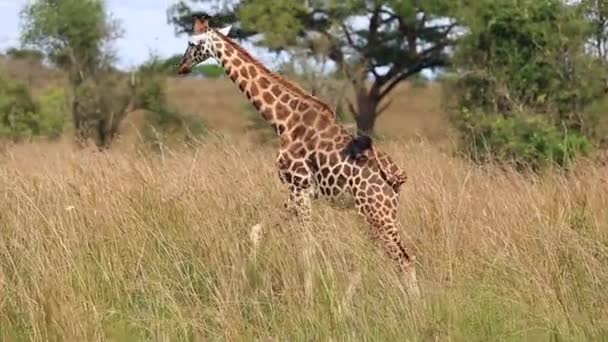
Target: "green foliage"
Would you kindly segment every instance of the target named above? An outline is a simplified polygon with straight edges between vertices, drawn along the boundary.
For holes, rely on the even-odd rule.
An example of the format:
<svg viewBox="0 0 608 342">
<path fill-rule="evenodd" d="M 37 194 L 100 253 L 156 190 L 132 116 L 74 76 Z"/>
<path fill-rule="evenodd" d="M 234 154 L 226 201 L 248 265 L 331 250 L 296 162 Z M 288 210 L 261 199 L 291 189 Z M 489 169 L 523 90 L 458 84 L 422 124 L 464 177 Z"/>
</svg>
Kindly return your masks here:
<svg viewBox="0 0 608 342">
<path fill-rule="evenodd" d="M 36 0 L 25 5 L 21 13 L 22 19 L 22 34 L 21 39 L 24 44 L 36 46 L 46 53 L 55 64 L 71 72 L 71 76 L 75 77 L 79 73 L 91 72 L 100 65 L 105 65 L 111 57 L 109 50 L 104 50 L 104 46 L 122 34 L 116 21 L 110 19 L 105 11 L 105 2 L 101 0 L 64 0 L 60 1 L 48 0 Z"/>
<path fill-rule="evenodd" d="M 1 118 L 0 131 L 0 135 L 16 140 L 20 138 L 38 134 L 40 130 L 36 117 L 37 107 L 28 90 L 24 85 L 0 77 L 0 112 Z"/>
<path fill-rule="evenodd" d="M 25 49 L 11 48 L 7 50 L 6 55 L 14 59 L 25 59 L 32 60 L 36 62 L 41 62 L 44 57 L 44 53 L 38 50 L 32 49 Z"/>
<path fill-rule="evenodd" d="M 548 165 L 569 166 L 576 156 L 580 154 L 586 155 L 592 148 L 589 140 L 577 132 L 562 131 L 546 121 L 542 116 L 518 115 L 506 117 L 472 112 L 465 109 L 458 117 L 456 121 L 458 127 L 463 134 L 464 142 L 464 149 L 467 155 L 477 162 L 486 162 L 493 161 L 498 162 L 507 161 L 512 163 L 519 169 L 529 169 L 537 170 Z"/>
<path fill-rule="evenodd" d="M 604 96 L 586 107 L 581 114 L 581 120 L 584 124 L 581 129 L 582 132 L 596 142 L 603 148 L 608 148 L 608 96 Z"/>
<path fill-rule="evenodd" d="M 25 5 L 21 11 L 22 21 L 21 41 L 24 45 L 38 48 L 58 67 L 67 73 L 72 97 L 71 110 L 77 141 L 85 145 L 90 138 L 94 138 L 99 149 L 109 147 L 121 120 L 126 116 L 130 101 L 130 91 L 124 88 L 124 78 L 111 67 L 114 56 L 109 44 L 122 34 L 118 22 L 109 17 L 105 10 L 105 0 L 35 0 Z"/>
<path fill-rule="evenodd" d="M 294 45 L 298 36 L 304 28 L 305 22 L 298 20 L 300 16 L 305 16 L 306 9 L 303 2 L 290 0 L 286 1 L 260 0 L 262 1 L 244 1 L 242 6 L 239 10 L 238 15 L 246 29 L 264 32 L 263 43 L 264 45 L 274 49 L 280 49 L 290 45 Z"/>
<path fill-rule="evenodd" d="M 45 135 L 54 138 L 59 138 L 63 132 L 66 125 L 69 111 L 67 104 L 67 99 L 64 88 L 50 88 L 41 94 L 37 99 L 39 116 L 38 117 L 40 126 Z"/>
<path fill-rule="evenodd" d="M 202 75 L 206 78 L 213 78 L 213 79 L 225 76 L 225 72 L 223 68 L 217 65 L 209 64 L 204 64 L 198 66 L 194 68 L 193 73 Z"/>
<path fill-rule="evenodd" d="M 513 162 L 520 167 L 527 166 L 538 169 L 548 164 L 567 166 L 574 157 L 591 149 L 591 141 L 598 142 L 588 129 L 592 115 L 582 115 L 586 108 L 604 96 L 606 71 L 598 59 L 586 53 L 585 49 L 590 27 L 580 6 L 566 4 L 561 0 L 538 1 L 527 0 L 498 2 L 485 0 L 463 9 L 463 17 L 470 31 L 458 45 L 454 61 L 458 74 L 444 82 L 457 127 L 461 132 L 464 152 L 478 161 L 503 160 Z"/>
<path fill-rule="evenodd" d="M 63 92 L 59 89 L 51 89 L 41 95 L 38 99 L 34 99 L 26 87 L 22 84 L 4 77 L 0 77 L 0 137 L 2 137 L 17 141 L 38 136 L 53 138 L 58 137 L 61 133 L 65 125 L 65 97 Z"/>
<path fill-rule="evenodd" d="M 201 137 L 207 134 L 206 126 L 200 117 L 181 113 L 170 106 L 167 99 L 165 87 L 166 73 L 168 70 L 168 63 L 160 61 L 157 57 L 152 57 L 149 61 L 140 66 L 137 72 L 137 84 L 135 92 L 135 106 L 146 111 L 145 116 L 145 126 L 143 132 L 143 136 L 146 141 L 154 147 L 159 148 L 166 144 L 176 142 L 192 142 Z"/>
<path fill-rule="evenodd" d="M 603 90 L 603 70 L 583 49 L 589 27 L 578 7 L 566 5 L 560 0 L 543 1 L 509 1 L 505 2 L 481 1 L 467 9 L 464 16 L 470 31 L 458 47 L 455 62 L 464 73 L 457 87 L 463 91 L 463 106 L 482 108 L 489 111 L 510 112 L 525 107 L 539 113 L 557 114 L 559 119 L 564 119 L 568 114 L 578 110 L 595 99 Z"/>
</svg>

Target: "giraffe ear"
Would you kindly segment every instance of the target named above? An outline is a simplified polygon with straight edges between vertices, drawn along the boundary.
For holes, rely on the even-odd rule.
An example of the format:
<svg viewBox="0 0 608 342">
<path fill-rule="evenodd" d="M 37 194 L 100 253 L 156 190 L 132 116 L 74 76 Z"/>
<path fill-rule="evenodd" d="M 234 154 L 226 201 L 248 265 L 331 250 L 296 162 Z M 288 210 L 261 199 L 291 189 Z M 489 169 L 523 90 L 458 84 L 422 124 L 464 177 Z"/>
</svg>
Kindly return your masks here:
<svg viewBox="0 0 608 342">
<path fill-rule="evenodd" d="M 223 35 L 227 37 L 231 29 L 231 25 L 228 25 L 228 26 L 217 30 Z"/>
</svg>

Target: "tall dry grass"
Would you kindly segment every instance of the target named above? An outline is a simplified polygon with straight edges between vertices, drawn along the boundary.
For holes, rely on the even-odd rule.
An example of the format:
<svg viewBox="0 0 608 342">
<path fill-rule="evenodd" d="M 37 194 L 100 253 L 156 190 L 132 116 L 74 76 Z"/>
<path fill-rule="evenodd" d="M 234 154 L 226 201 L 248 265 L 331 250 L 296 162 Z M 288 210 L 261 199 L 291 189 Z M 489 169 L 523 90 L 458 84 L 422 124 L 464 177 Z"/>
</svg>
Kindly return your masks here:
<svg viewBox="0 0 608 342">
<path fill-rule="evenodd" d="M 410 301 L 400 285 L 398 275 L 381 251 L 367 240 L 367 226 L 350 211 L 335 209 L 323 203 L 315 203 L 314 225 L 309 233 L 283 215 L 281 204 L 285 194 L 273 171 L 274 151 L 211 140 L 192 151 L 167 151 L 162 155 L 114 150 L 107 153 L 76 152 L 63 145 L 26 145 L 10 148 L 0 158 L 0 330 L 2 340 L 266 340 L 429 340 L 448 341 L 531 340 L 608 340 L 608 169 L 583 164 L 572 174 L 549 173 L 542 176 L 521 175 L 491 167 L 482 169 L 450 156 L 425 143 L 398 142 L 382 144 L 408 172 L 411 180 L 403 188 L 400 218 L 404 232 L 417 247 L 422 298 Z M 251 239 L 252 227 L 259 223 L 263 226 L 257 249 Z M 313 280 L 310 288 L 303 286 L 307 277 Z"/>
</svg>

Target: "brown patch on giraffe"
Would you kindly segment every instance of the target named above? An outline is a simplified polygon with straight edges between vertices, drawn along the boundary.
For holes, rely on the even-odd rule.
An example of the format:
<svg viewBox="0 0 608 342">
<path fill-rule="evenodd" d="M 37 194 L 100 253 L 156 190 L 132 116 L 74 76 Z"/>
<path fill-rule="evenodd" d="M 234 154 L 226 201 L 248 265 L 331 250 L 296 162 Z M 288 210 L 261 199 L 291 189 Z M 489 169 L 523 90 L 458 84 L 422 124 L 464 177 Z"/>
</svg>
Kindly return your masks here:
<svg viewBox="0 0 608 342">
<path fill-rule="evenodd" d="M 307 151 L 304 145 L 300 142 L 297 142 L 293 144 L 292 145 L 288 150 L 294 158 L 299 158 L 297 159 L 304 158 L 306 155 L 306 151 Z"/>
<path fill-rule="evenodd" d="M 247 82 L 245 80 L 241 80 L 238 85 L 240 90 L 242 91 L 246 88 Z"/>
<path fill-rule="evenodd" d="M 250 65 L 248 69 L 249 69 L 249 73 L 250 73 L 252 78 L 253 78 L 257 77 L 257 73 L 258 75 L 256 68 L 252 65 Z"/>
<path fill-rule="evenodd" d="M 325 178 L 325 179 L 329 176 L 330 170 L 328 167 L 324 167 L 322 168 L 321 168 L 320 172 L 323 178 Z"/>
<path fill-rule="evenodd" d="M 238 57 L 231 59 L 231 64 L 235 67 L 240 67 L 243 63 Z"/>
<path fill-rule="evenodd" d="M 350 165 L 346 164 L 345 164 L 343 168 L 343 172 L 345 176 L 350 177 L 352 174 L 352 169 Z"/>
<path fill-rule="evenodd" d="M 394 194 L 394 193 L 393 189 L 387 186 L 383 186 L 385 187 L 382 187 L 382 191 L 385 196 L 393 196 Z"/>
<path fill-rule="evenodd" d="M 367 181 L 371 184 L 382 184 L 382 180 L 380 176 L 377 174 L 373 174 L 369 180 Z"/>
<path fill-rule="evenodd" d="M 293 163 L 291 167 L 295 170 L 300 170 L 305 169 L 305 166 L 303 162 L 299 160 Z"/>
<path fill-rule="evenodd" d="M 303 138 L 306 141 L 310 141 L 314 136 L 316 132 L 314 130 L 310 129 L 309 128 Z"/>
<path fill-rule="evenodd" d="M 331 165 L 335 165 L 338 164 L 339 160 L 338 154 L 335 152 L 333 153 L 331 153 L 329 157 L 329 162 Z"/>
<path fill-rule="evenodd" d="M 277 85 L 273 85 L 271 88 L 271 92 L 278 98 L 279 96 L 282 92 L 280 88 Z"/>
<path fill-rule="evenodd" d="M 315 132 L 311 130 L 309 130 L 304 138 L 304 142 L 305 140 L 307 144 L 307 147 L 311 150 L 317 149 L 316 148 L 319 138 L 314 134 Z M 310 138 L 309 136 L 310 134 Z"/>
<path fill-rule="evenodd" d="M 325 130 L 329 124 L 328 120 L 325 117 L 319 116 L 317 121 L 316 122 L 316 129 L 320 131 Z"/>
<path fill-rule="evenodd" d="M 305 102 L 307 101 L 301 101 L 298 107 L 298 110 L 302 111 L 306 111 L 310 106 Z"/>
<path fill-rule="evenodd" d="M 320 153 L 316 155 L 318 156 L 317 157 L 318 163 L 320 166 L 324 166 L 327 162 L 327 157 L 324 153 Z"/>
<path fill-rule="evenodd" d="M 302 120 L 305 125 L 310 126 L 314 123 L 315 118 L 315 114 L 314 110 L 309 110 L 304 113 Z"/>
<path fill-rule="evenodd" d="M 300 116 L 296 113 L 291 113 L 291 115 L 287 123 L 288 127 L 294 127 L 300 120 Z M 283 107 L 288 112 L 286 113 L 290 113 L 287 107 L 283 106 Z M 282 106 L 281 104 L 280 104 L 276 106 Z"/>
<path fill-rule="evenodd" d="M 270 105 L 274 104 L 275 100 L 276 100 L 274 96 L 268 92 L 264 92 L 262 96 L 263 100 L 268 104 Z"/>
<path fill-rule="evenodd" d="M 256 83 L 252 83 L 250 89 L 251 87 L 251 94 L 254 98 L 255 97 L 259 95 L 259 89 Z"/>
<path fill-rule="evenodd" d="M 223 45 L 221 42 L 216 42 L 214 45 L 216 50 L 218 50 L 218 51 L 222 49 Z"/>
<path fill-rule="evenodd" d="M 306 129 L 303 125 L 299 125 L 292 129 L 292 130 L 290 135 L 292 140 L 296 140 L 296 139 L 301 137 L 306 133 Z"/>
<path fill-rule="evenodd" d="M 272 118 L 272 110 L 268 108 L 262 110 L 262 116 L 265 120 L 270 121 Z"/>
<path fill-rule="evenodd" d="M 328 130 L 327 130 L 321 134 L 321 137 L 331 139 L 335 137 L 339 130 L 337 125 L 331 125 Z"/>
<path fill-rule="evenodd" d="M 249 74 L 247 70 L 247 68 L 241 68 L 240 70 L 240 74 L 243 78 L 248 79 L 249 79 Z"/>
<path fill-rule="evenodd" d="M 297 108 L 297 106 L 300 101 L 298 99 L 294 99 L 289 102 L 289 105 L 292 110 L 296 110 Z"/>
<path fill-rule="evenodd" d="M 270 82 L 267 77 L 261 76 L 258 82 L 261 88 L 263 89 L 267 89 L 269 88 L 271 83 Z"/>
<path fill-rule="evenodd" d="M 323 140 L 319 143 L 318 148 L 323 151 L 327 151 L 331 150 L 333 145 L 331 141 Z"/>
<path fill-rule="evenodd" d="M 277 127 L 279 135 L 283 135 L 283 133 L 284 133 L 286 129 L 285 125 L 281 124 L 278 124 Z"/>
<path fill-rule="evenodd" d="M 344 174 L 340 174 L 337 179 L 337 186 L 341 188 L 342 188 L 346 185 L 347 181 L 347 179 Z"/>
<path fill-rule="evenodd" d="M 227 57 L 229 57 L 233 55 L 235 50 L 234 49 L 231 45 L 227 44 L 226 44 L 223 50 L 225 51 Z"/>
<path fill-rule="evenodd" d="M 370 172 L 369 168 L 366 167 L 362 169 L 361 176 L 366 179 L 368 179 L 371 175 L 371 170 Z"/>
<path fill-rule="evenodd" d="M 234 82 L 235 82 L 238 76 L 239 75 L 235 72 L 230 72 L 229 75 L 230 79 Z"/>
<path fill-rule="evenodd" d="M 279 103 L 276 106 L 276 116 L 278 120 L 284 120 L 289 116 L 289 112 L 288 108 L 283 105 Z M 288 126 L 291 127 L 293 126 L 288 123 Z"/>
<path fill-rule="evenodd" d="M 288 93 L 284 93 L 280 98 L 280 101 L 285 104 L 287 104 L 291 97 Z M 274 92 L 274 89 L 272 89 L 270 90 Z"/>
<path fill-rule="evenodd" d="M 280 135 L 280 142 L 279 144 L 281 149 L 285 149 L 289 144 L 291 142 L 289 138 L 285 135 Z"/>
<path fill-rule="evenodd" d="M 262 105 L 262 102 L 259 100 L 257 99 L 253 101 L 253 104 L 256 109 L 260 109 Z"/>
<path fill-rule="evenodd" d="M 335 179 L 334 175 L 331 174 L 331 170 L 330 173 L 330 174 L 328 178 L 327 179 L 327 183 L 329 186 L 333 186 L 335 183 Z"/>
</svg>

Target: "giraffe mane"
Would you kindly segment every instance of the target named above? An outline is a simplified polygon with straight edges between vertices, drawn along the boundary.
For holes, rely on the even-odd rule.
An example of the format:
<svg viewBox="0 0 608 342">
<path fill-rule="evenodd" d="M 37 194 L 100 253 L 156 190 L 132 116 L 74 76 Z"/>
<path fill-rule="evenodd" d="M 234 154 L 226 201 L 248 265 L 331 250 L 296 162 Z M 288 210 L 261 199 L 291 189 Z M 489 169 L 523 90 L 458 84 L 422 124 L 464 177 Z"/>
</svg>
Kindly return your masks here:
<svg viewBox="0 0 608 342">
<path fill-rule="evenodd" d="M 249 62 L 268 74 L 270 78 L 301 97 L 318 105 L 324 110 L 330 113 L 334 119 L 335 118 L 335 114 L 328 104 L 322 101 L 318 98 L 307 92 L 295 83 L 280 75 L 270 70 L 263 64 L 256 59 L 246 50 L 234 41 L 216 30 L 215 32 L 227 43 L 238 52 L 242 53 L 245 58 L 249 59 Z"/>
</svg>

